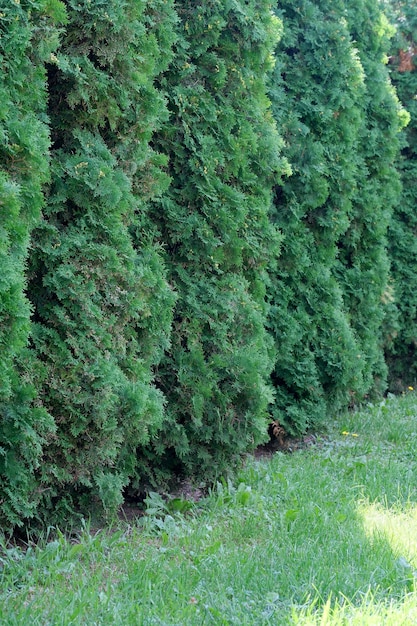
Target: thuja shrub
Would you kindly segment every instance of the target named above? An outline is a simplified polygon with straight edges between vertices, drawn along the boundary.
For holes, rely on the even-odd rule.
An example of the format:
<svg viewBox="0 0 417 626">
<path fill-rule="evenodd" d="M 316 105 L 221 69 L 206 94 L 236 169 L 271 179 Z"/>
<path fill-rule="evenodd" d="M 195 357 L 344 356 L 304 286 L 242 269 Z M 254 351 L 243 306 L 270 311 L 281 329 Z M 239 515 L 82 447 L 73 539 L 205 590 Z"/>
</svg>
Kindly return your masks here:
<svg viewBox="0 0 417 626">
<path fill-rule="evenodd" d="M 58 44 L 56 24 L 65 18 L 62 3 L 39 0 L 30 2 L 13 2 L 2 0 L 0 4 L 0 62 L 2 70 L 0 74 L 0 524 L 3 530 L 9 529 L 35 514 L 39 497 L 35 473 L 42 456 L 42 446 L 54 427 L 49 417 L 34 401 L 31 366 L 35 366 L 26 352 L 30 322 L 30 307 L 25 295 L 26 283 L 25 269 L 30 233 L 39 221 L 43 201 L 42 186 L 49 178 L 48 152 L 50 143 L 46 114 L 47 103 L 45 61 Z"/>
<path fill-rule="evenodd" d="M 361 164 L 357 155 L 359 130 L 362 122 L 361 100 L 365 94 L 363 71 L 345 21 L 344 2 L 307 0 L 296 3 L 284 0 L 279 3 L 277 12 L 284 25 L 284 34 L 276 49 L 277 61 L 270 88 L 274 116 L 285 141 L 284 153 L 291 166 L 292 174 L 276 186 L 273 217 L 284 238 L 276 272 L 271 272 L 269 328 L 275 339 L 277 357 L 272 377 L 277 395 L 271 413 L 290 433 L 300 432 L 324 419 L 333 411 L 346 407 L 364 395 L 363 358 L 335 273 L 339 244 L 350 224 L 357 171 Z"/>
<path fill-rule="evenodd" d="M 392 0 L 387 8 L 397 29 L 391 44 L 389 69 L 392 81 L 396 88 L 398 96 L 410 115 L 410 120 L 401 137 L 401 151 L 397 163 L 402 185 L 401 198 L 395 205 L 388 233 L 389 249 L 394 296 L 398 314 L 396 326 L 387 329 L 386 338 L 386 353 L 389 370 L 389 382 L 391 391 L 399 391 L 410 385 L 415 385 L 417 378 L 416 348 L 417 344 L 417 282 L 416 278 L 417 266 L 417 241 L 416 237 L 417 219 L 417 190 L 416 186 L 417 164 L 417 8 L 414 4 Z"/>
<path fill-rule="evenodd" d="M 349 227 L 340 245 L 338 278 L 343 289 L 345 303 L 360 346 L 359 354 L 363 364 L 363 373 L 366 386 L 371 394 L 385 391 L 387 370 L 384 355 L 383 325 L 385 317 L 392 305 L 392 289 L 389 279 L 389 261 L 387 251 L 387 228 L 390 221 L 393 207 L 399 200 L 399 179 L 395 164 L 399 146 L 399 131 L 406 117 L 390 82 L 386 65 L 392 30 L 378 0 L 356 0 L 346 3 L 346 13 L 351 36 L 356 43 L 360 60 L 364 70 L 365 91 L 361 100 L 362 120 L 357 155 L 358 165 Z"/>
<path fill-rule="evenodd" d="M 267 431 L 267 407 L 272 398 L 268 378 L 272 365 L 269 340 L 264 327 L 266 318 L 265 295 L 266 267 L 275 255 L 279 237 L 269 220 L 272 184 L 281 168 L 278 140 L 266 95 L 266 76 L 271 67 L 271 54 L 277 38 L 279 24 L 271 15 L 269 3 L 263 0 L 240 3 L 212 0 L 206 3 L 179 1 L 176 5 L 180 21 L 174 61 L 159 83 L 168 96 L 170 120 L 158 134 L 156 144 L 169 158 L 170 190 L 159 202 L 154 203 L 152 215 L 159 229 L 164 246 L 170 281 L 179 295 L 174 314 L 171 348 L 166 353 L 158 369 L 157 380 L 167 399 L 167 417 L 163 432 L 147 451 L 151 473 L 182 471 L 208 476 L 221 472 L 240 454 L 264 439 Z"/>
<path fill-rule="evenodd" d="M 67 0 L 68 22 L 59 48 L 48 64 L 49 110 L 52 130 L 52 178 L 42 224 L 34 231 L 30 267 L 30 297 L 34 306 L 33 351 L 43 364 L 37 380 L 39 400 L 55 421 L 56 433 L 45 448 L 40 479 L 44 496 L 43 505 L 49 519 L 64 519 L 75 509 L 85 512 L 91 504 L 113 512 L 122 499 L 122 491 L 136 467 L 136 447 L 147 443 L 162 424 L 163 396 L 153 383 L 152 371 L 168 341 L 173 298 L 147 213 L 147 202 L 164 191 L 169 180 L 162 172 L 163 159 L 149 147 L 153 132 L 166 116 L 165 102 L 153 86 L 154 79 L 170 58 L 174 16 L 171 3 L 162 0 L 93 2 L 86 0 Z"/>
</svg>

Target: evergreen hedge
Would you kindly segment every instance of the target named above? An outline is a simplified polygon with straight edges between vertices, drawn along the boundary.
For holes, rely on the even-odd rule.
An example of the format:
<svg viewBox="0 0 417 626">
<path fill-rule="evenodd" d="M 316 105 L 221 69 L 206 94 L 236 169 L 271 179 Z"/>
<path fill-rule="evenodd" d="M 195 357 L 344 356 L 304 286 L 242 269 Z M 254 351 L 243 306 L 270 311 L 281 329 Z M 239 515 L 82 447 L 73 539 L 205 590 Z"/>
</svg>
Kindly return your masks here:
<svg viewBox="0 0 417 626">
<path fill-rule="evenodd" d="M 26 351 L 30 322 L 30 306 L 26 297 L 26 262 L 31 231 L 39 221 L 43 201 L 42 186 L 49 178 L 48 150 L 50 142 L 46 111 L 47 100 L 45 62 L 58 43 L 57 23 L 65 18 L 61 2 L 39 0 L 16 2 L 0 0 L 0 286 L 0 525 L 5 528 L 21 523 L 22 519 L 33 516 L 39 500 L 39 492 L 34 472 L 40 464 L 43 444 L 53 429 L 53 423 L 45 411 L 34 402 L 33 369 L 36 365 Z"/>
<path fill-rule="evenodd" d="M 277 272 L 272 276 L 270 327 L 275 338 L 278 356 L 273 376 L 277 399 L 273 409 L 273 417 L 291 432 L 299 432 L 333 412 L 361 401 L 368 393 L 385 391 L 386 371 L 383 347 L 384 316 L 393 308 L 388 278 L 387 229 L 393 207 L 398 198 L 398 177 L 394 164 L 398 148 L 398 136 L 403 112 L 389 80 L 385 64 L 391 30 L 377 0 L 322 2 L 307 0 L 296 4 L 283 0 L 276 9 L 284 24 L 284 36 L 276 52 L 278 61 L 271 86 L 274 114 L 286 142 L 285 152 L 294 174 L 276 189 L 274 219 L 285 235 Z"/>
<path fill-rule="evenodd" d="M 154 385 L 152 371 L 168 341 L 173 297 L 148 216 L 148 200 L 164 192 L 169 181 L 161 168 L 165 160 L 149 147 L 153 132 L 166 116 L 165 104 L 152 82 L 170 59 L 175 16 L 170 1 L 152 0 L 141 4 L 134 0 L 98 2 L 67 0 L 68 21 L 58 51 L 50 57 L 48 68 L 49 108 L 52 130 L 52 178 L 43 220 L 34 233 L 29 272 L 29 295 L 34 306 L 32 349 L 43 365 L 37 377 L 38 400 L 53 418 L 57 430 L 46 446 L 39 478 L 44 497 L 43 506 L 51 519 L 64 519 L 78 506 L 85 512 L 90 505 L 102 505 L 106 512 L 114 511 L 122 500 L 122 491 L 136 467 L 136 449 L 154 437 L 162 422 L 164 398 Z"/>
<path fill-rule="evenodd" d="M 390 81 L 386 64 L 392 30 L 378 0 L 354 0 L 346 4 L 348 23 L 352 38 L 356 43 L 360 60 L 364 70 L 365 93 L 361 103 L 362 119 L 357 157 L 358 165 L 349 229 L 344 236 L 340 251 L 338 277 L 343 288 L 345 302 L 359 342 L 359 354 L 362 362 L 365 384 L 370 393 L 380 393 L 386 390 L 387 369 L 384 356 L 384 320 L 392 305 L 392 291 L 389 279 L 389 260 L 387 250 L 387 231 L 393 208 L 399 199 L 399 179 L 395 164 L 399 148 L 399 131 L 406 118 Z"/>
<path fill-rule="evenodd" d="M 0 263 L 0 524 L 7 529 L 35 517 L 52 522 L 67 521 L 76 509 L 83 514 L 98 505 L 107 513 L 117 510 L 127 486 L 137 489 L 183 474 L 213 478 L 266 438 L 270 414 L 290 432 L 300 432 L 334 412 L 385 388 L 384 341 L 393 389 L 415 381 L 415 218 L 415 106 L 416 9 L 397 0 L 390 3 L 399 26 L 391 60 L 392 77 L 412 116 L 399 163 L 404 193 L 398 207 L 399 178 L 395 168 L 400 127 L 406 117 L 390 83 L 385 65 L 391 31 L 378 0 L 281 0 L 272 15 L 270 0 L 210 0 L 206 3 L 165 0 L 0 0 Z M 390 284 L 387 245 L 392 261 Z"/>
<path fill-rule="evenodd" d="M 158 83 L 167 94 L 170 120 L 156 137 L 156 145 L 169 159 L 170 190 L 153 207 L 152 216 L 159 229 L 165 252 L 170 281 L 178 294 L 173 323 L 171 349 L 166 352 L 157 373 L 158 384 L 168 400 L 164 431 L 148 450 L 150 471 L 154 476 L 171 471 L 193 473 L 207 477 L 223 472 L 237 456 L 265 438 L 267 429 L 267 408 L 272 399 L 268 378 L 272 366 L 271 343 L 265 330 L 266 311 L 265 298 L 266 268 L 276 253 L 279 237 L 269 218 L 272 184 L 282 166 L 279 156 L 279 143 L 266 95 L 266 77 L 271 67 L 271 55 L 278 35 L 279 25 L 271 13 L 268 0 L 250 0 L 244 3 L 212 0 L 206 3 L 178 1 L 176 5 L 180 21 L 173 63 Z"/>
<path fill-rule="evenodd" d="M 408 386 L 417 384 L 417 365 L 416 361 L 417 335 L 417 241 L 416 237 L 417 219 L 417 189 L 416 185 L 417 167 L 417 8 L 414 4 L 392 0 L 388 4 L 394 22 L 397 28 L 396 35 L 392 42 L 389 68 L 392 80 L 401 101 L 410 115 L 410 121 L 401 138 L 401 153 L 397 164 L 400 174 L 402 186 L 401 199 L 395 206 L 389 230 L 389 247 L 394 296 L 398 315 L 396 323 L 387 329 L 386 344 L 390 389 L 397 392 L 402 390 Z"/>
<path fill-rule="evenodd" d="M 363 70 L 350 36 L 346 22 L 344 1 L 303 0 L 297 4 L 284 0 L 279 3 L 277 11 L 284 24 L 284 35 L 276 50 L 277 62 L 270 89 L 275 118 L 285 141 L 285 153 L 293 173 L 275 188 L 274 219 L 284 237 L 277 271 L 271 274 L 269 327 L 275 338 L 277 357 L 272 379 L 277 391 L 272 416 L 290 432 L 301 432 L 364 394 L 363 361 L 358 358 L 360 350 L 336 275 L 338 249 L 351 220 L 352 200 L 358 168 L 358 135 L 361 124 L 361 100 L 364 96 Z"/>
</svg>

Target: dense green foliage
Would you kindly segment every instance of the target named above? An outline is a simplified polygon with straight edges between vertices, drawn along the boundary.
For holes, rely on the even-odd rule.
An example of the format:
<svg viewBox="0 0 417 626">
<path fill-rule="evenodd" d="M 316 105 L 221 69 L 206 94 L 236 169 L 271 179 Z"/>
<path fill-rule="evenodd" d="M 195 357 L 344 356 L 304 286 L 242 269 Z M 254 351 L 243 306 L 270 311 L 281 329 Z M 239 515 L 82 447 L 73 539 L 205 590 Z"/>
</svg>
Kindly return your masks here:
<svg viewBox="0 0 417 626">
<path fill-rule="evenodd" d="M 68 23 L 59 49 L 48 65 L 49 108 L 52 130 L 52 177 L 44 220 L 34 233 L 30 267 L 29 294 L 35 308 L 32 338 L 34 349 L 43 366 L 38 378 L 38 399 L 55 420 L 56 433 L 45 450 L 40 479 L 44 492 L 44 505 L 60 517 L 76 505 L 99 502 L 112 511 L 122 500 L 121 492 L 135 469 L 137 446 L 148 442 L 162 423 L 163 398 L 152 382 L 152 369 L 167 344 L 173 300 L 147 214 L 147 201 L 164 190 L 168 181 L 160 170 L 160 157 L 148 147 L 154 129 L 166 115 L 165 103 L 153 86 L 154 76 L 163 69 L 170 55 L 173 13 L 170 3 L 154 0 L 147 3 L 67 1 Z"/>
<path fill-rule="evenodd" d="M 276 254 L 278 235 L 268 219 L 272 182 L 281 168 L 278 156 L 279 145 L 265 93 L 266 75 L 271 66 L 271 55 L 278 33 L 278 24 L 271 14 L 267 0 L 251 0 L 245 3 L 214 0 L 207 3 L 178 1 L 177 8 L 180 20 L 173 64 L 159 82 L 169 99 L 170 120 L 157 136 L 158 149 L 169 157 L 170 190 L 159 202 L 154 203 L 153 216 L 159 228 L 166 253 L 169 277 L 178 294 L 172 330 L 172 347 L 166 354 L 158 370 L 158 382 L 168 401 L 165 428 L 149 455 L 154 471 L 159 465 L 208 474 L 224 471 L 234 457 L 265 438 L 267 427 L 267 407 L 272 397 L 267 382 L 272 365 L 269 340 L 265 330 L 265 267 Z"/>
<path fill-rule="evenodd" d="M 338 410 L 385 389 L 387 354 L 392 389 L 414 382 L 417 320 L 415 220 L 417 10 L 400 0 L 283 0 L 272 6 L 270 0 L 211 0 L 206 2 L 161 0 L 0 0 L 0 522 L 8 529 L 32 517 L 55 522 L 96 507 L 111 513 L 120 503 L 126 486 L 136 491 L 182 474 L 212 477 L 223 472 L 242 454 L 266 438 L 271 417 L 291 432 L 302 432 Z M 406 116 L 389 81 L 386 60 L 393 31 L 381 10 L 384 5 L 398 26 L 389 68 L 401 98 L 411 113 L 411 123 L 402 136 L 402 154 L 397 164 L 403 185 L 402 201 L 396 167 L 400 126 Z"/>
<path fill-rule="evenodd" d="M 47 95 L 44 62 L 57 45 L 57 32 L 53 22 L 63 13 L 61 4 L 41 0 L 20 3 L 1 0 L 0 5 L 0 269 L 0 518 L 0 524 L 12 525 L 35 512 L 38 499 L 34 471 L 40 460 L 45 435 L 50 433 L 53 425 L 45 412 L 33 404 L 34 390 L 31 383 L 33 362 L 29 362 L 29 355 L 24 352 L 29 332 L 30 308 L 25 295 L 26 282 L 25 269 L 30 233 L 39 220 L 43 201 L 42 186 L 48 179 L 48 151 L 50 143 L 46 114 Z"/>
<path fill-rule="evenodd" d="M 301 431 L 337 410 L 359 401 L 375 387 L 380 392 L 384 390 L 386 375 L 383 350 L 382 325 L 385 313 L 384 297 L 388 302 L 388 264 L 386 232 L 393 205 L 398 196 L 398 178 L 394 166 L 398 145 L 400 107 L 389 81 L 384 59 L 388 46 L 389 26 L 376 0 L 360 1 L 347 4 L 343 1 L 326 3 L 308 0 L 295 5 L 285 1 L 278 3 L 278 13 L 284 22 L 284 36 L 276 51 L 277 63 L 271 87 L 274 113 L 285 140 L 285 152 L 293 171 L 292 176 L 276 189 L 274 218 L 285 237 L 277 271 L 272 275 L 270 327 L 276 342 L 278 356 L 273 375 L 277 393 L 272 415 L 290 431 Z"/>
<path fill-rule="evenodd" d="M 417 219 L 417 99 L 417 8 L 414 3 L 391 0 L 390 5 L 397 28 L 396 37 L 392 41 L 390 62 L 391 76 L 399 97 L 410 115 L 410 121 L 402 136 L 402 148 L 398 166 L 400 172 L 402 187 L 401 200 L 396 204 L 389 232 L 389 245 L 392 267 L 393 286 L 398 314 L 397 327 L 391 328 L 387 334 L 387 358 L 390 376 L 390 388 L 396 392 L 411 384 L 415 384 L 417 379 L 416 349 L 417 345 L 417 241 L 416 237 Z"/>
<path fill-rule="evenodd" d="M 399 199 L 399 182 L 395 162 L 399 147 L 399 131 L 406 118 L 389 80 L 386 63 L 390 37 L 392 30 L 377 0 L 356 0 L 346 4 L 348 23 L 352 38 L 356 43 L 360 61 L 364 71 L 365 92 L 361 102 L 362 119 L 357 156 L 358 163 L 349 228 L 344 236 L 340 252 L 340 266 L 338 275 L 351 321 L 359 342 L 359 355 L 363 365 L 363 371 L 366 387 L 377 393 L 385 390 L 387 370 L 384 358 L 382 333 L 384 318 L 390 307 L 392 297 L 388 279 L 389 263 L 387 251 L 387 229 L 393 208 Z"/>
<path fill-rule="evenodd" d="M 285 235 L 277 270 L 272 274 L 270 294 L 272 304 L 269 324 L 277 345 L 277 359 L 273 376 L 277 392 L 272 414 L 287 430 L 302 431 L 335 410 L 345 406 L 356 397 L 362 397 L 365 390 L 362 373 L 363 361 L 358 358 L 360 348 L 346 311 L 335 271 L 339 246 L 349 225 L 358 166 L 358 137 L 361 124 L 361 100 L 364 96 L 363 70 L 353 45 L 345 19 L 344 2 L 307 0 L 297 3 L 283 0 L 279 4 L 279 14 L 284 24 L 284 35 L 276 51 L 277 61 L 271 87 L 274 114 L 285 141 L 285 152 L 292 169 L 292 175 L 276 188 L 274 220 Z"/>
</svg>

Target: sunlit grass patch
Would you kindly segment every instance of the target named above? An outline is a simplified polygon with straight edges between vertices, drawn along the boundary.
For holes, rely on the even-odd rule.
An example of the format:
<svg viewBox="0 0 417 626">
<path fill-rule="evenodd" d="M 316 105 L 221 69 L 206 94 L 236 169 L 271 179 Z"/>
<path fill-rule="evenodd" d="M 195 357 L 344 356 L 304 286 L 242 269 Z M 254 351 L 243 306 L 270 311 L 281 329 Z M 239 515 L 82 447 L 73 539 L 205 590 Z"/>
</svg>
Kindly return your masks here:
<svg viewBox="0 0 417 626">
<path fill-rule="evenodd" d="M 376 601 L 370 592 L 358 602 L 354 603 L 347 599 L 342 599 L 332 604 L 332 597 L 328 599 L 323 607 L 318 608 L 314 600 L 308 608 L 301 608 L 293 607 L 289 624 L 300 626 L 410 626 L 417 623 L 417 596 L 413 594 L 406 595 L 400 602 L 392 601 L 388 602 Z"/>
<path fill-rule="evenodd" d="M 404 574 L 411 584 L 417 574 L 417 504 L 413 504 L 403 507 L 395 507 L 391 508 L 385 507 L 380 504 L 361 503 L 358 509 L 364 524 L 365 532 L 372 538 L 377 535 L 382 536 L 387 540 L 396 554 L 398 554 L 398 567 L 403 570 Z"/>
</svg>

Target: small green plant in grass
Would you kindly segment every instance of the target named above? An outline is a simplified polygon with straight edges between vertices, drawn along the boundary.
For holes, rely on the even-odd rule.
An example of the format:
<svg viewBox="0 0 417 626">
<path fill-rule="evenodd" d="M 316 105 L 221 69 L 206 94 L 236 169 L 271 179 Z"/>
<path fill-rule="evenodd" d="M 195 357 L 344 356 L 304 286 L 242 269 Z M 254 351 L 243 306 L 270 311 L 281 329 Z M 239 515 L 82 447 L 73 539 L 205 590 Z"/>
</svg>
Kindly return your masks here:
<svg viewBox="0 0 417 626">
<path fill-rule="evenodd" d="M 143 516 L 140 520 L 140 527 L 147 532 L 155 532 L 158 534 L 162 533 L 163 540 L 166 541 L 170 535 L 176 535 L 180 531 L 184 523 L 184 515 L 192 510 L 194 505 L 191 501 L 181 497 L 165 498 L 160 494 L 156 492 L 150 492 L 147 496 L 144 501 L 146 508 Z"/>
</svg>

